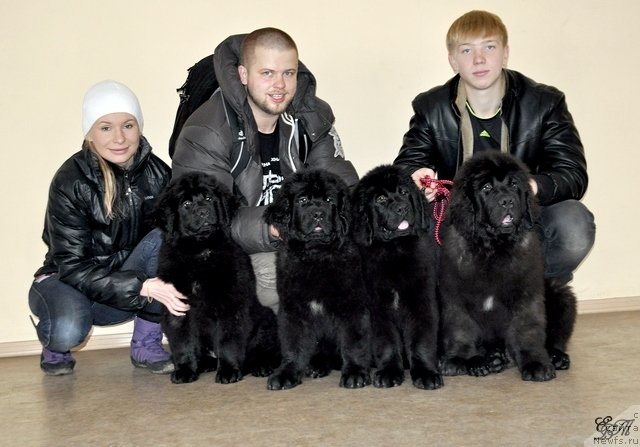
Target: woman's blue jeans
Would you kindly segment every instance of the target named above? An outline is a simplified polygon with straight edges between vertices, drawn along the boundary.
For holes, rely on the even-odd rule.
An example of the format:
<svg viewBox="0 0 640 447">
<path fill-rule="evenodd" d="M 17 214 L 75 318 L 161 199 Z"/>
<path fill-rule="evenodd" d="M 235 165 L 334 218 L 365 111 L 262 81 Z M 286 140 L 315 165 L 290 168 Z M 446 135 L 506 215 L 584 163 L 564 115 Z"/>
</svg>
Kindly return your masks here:
<svg viewBox="0 0 640 447">
<path fill-rule="evenodd" d="M 34 280 L 29 291 L 29 305 L 31 310 L 39 319 L 36 329 L 39 339 L 44 347 L 57 352 L 66 352 L 79 345 L 86 339 L 93 325 L 105 326 L 123 323 L 137 316 L 148 321 L 159 322 L 163 314 L 163 305 L 155 300 L 136 312 L 122 310 L 93 301 L 75 288 L 59 280 L 56 274 Z M 148 277 L 155 277 L 157 270 L 159 249 L 162 242 L 161 232 L 156 229 L 147 234 L 133 250 L 121 268 L 123 270 L 135 270 L 144 271 Z"/>
</svg>

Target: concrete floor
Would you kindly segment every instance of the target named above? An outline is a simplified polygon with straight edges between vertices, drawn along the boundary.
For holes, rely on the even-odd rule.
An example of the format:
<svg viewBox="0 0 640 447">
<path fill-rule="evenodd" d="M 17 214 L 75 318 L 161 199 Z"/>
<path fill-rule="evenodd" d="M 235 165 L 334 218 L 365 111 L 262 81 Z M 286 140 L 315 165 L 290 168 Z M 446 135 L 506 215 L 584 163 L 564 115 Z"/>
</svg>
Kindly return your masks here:
<svg viewBox="0 0 640 447">
<path fill-rule="evenodd" d="M 75 352 L 76 370 L 71 376 L 49 377 L 42 375 L 35 356 L 0 359 L 2 378 L 0 385 L 0 446 L 396 446 L 581 446 L 596 430 L 595 418 L 619 415 L 640 402 L 640 311 L 580 315 L 569 350 L 572 360 L 571 370 L 558 372 L 557 379 L 544 383 L 522 382 L 516 368 L 486 378 L 446 377 L 444 388 L 434 391 L 417 390 L 410 383 L 391 389 L 366 388 L 358 390 L 339 389 L 337 372 L 323 379 L 308 379 L 294 390 L 275 392 L 266 390 L 266 379 L 249 377 L 236 384 L 222 385 L 214 383 L 214 374 L 206 374 L 193 384 L 173 385 L 167 376 L 157 376 L 131 366 L 126 349 Z M 638 444 L 640 420 L 636 410 L 630 434 L 622 440 L 631 445 Z"/>
</svg>

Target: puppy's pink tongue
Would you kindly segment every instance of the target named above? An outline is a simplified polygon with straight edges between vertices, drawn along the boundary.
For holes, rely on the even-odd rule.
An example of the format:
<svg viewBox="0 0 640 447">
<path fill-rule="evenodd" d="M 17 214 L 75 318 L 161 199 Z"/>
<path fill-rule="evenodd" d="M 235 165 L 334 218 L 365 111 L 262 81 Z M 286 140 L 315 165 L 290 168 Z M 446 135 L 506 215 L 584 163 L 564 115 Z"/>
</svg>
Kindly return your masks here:
<svg viewBox="0 0 640 447">
<path fill-rule="evenodd" d="M 504 224 L 508 224 L 512 222 L 513 221 L 513 217 L 510 215 L 506 215 L 508 216 L 505 216 L 502 222 Z"/>
<path fill-rule="evenodd" d="M 405 230 L 409 228 L 409 224 L 408 221 L 404 220 L 399 224 L 398 229 L 399 230 Z"/>
</svg>

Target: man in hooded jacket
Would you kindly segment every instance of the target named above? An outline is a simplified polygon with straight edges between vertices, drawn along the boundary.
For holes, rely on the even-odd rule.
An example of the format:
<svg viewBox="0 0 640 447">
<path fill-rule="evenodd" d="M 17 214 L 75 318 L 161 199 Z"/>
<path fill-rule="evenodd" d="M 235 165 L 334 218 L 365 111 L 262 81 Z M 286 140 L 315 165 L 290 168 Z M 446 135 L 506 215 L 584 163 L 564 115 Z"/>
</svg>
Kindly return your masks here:
<svg viewBox="0 0 640 447">
<path fill-rule="evenodd" d="M 275 28 L 263 28 L 246 35 L 234 35 L 223 41 L 214 51 L 214 64 L 215 74 L 220 86 L 213 95 L 188 118 L 177 140 L 172 165 L 174 180 L 186 172 L 201 171 L 214 176 L 240 199 L 241 207 L 232 224 L 233 239 L 251 256 L 258 285 L 258 297 L 262 303 L 276 310 L 278 301 L 275 283 L 275 250 L 278 239 L 277 231 L 264 223 L 262 217 L 265 207 L 271 203 L 274 193 L 288 175 L 306 168 L 322 168 L 339 175 L 351 187 L 359 180 L 356 170 L 345 158 L 339 137 L 334 127 L 335 118 L 329 105 L 315 95 L 316 81 L 312 73 L 299 61 L 296 44 L 288 34 Z M 237 140 L 232 123 L 242 123 L 243 141 L 239 151 L 248 151 L 248 158 L 238 157 L 233 150 Z M 246 166 L 234 169 L 234 163 L 246 159 Z"/>
</svg>

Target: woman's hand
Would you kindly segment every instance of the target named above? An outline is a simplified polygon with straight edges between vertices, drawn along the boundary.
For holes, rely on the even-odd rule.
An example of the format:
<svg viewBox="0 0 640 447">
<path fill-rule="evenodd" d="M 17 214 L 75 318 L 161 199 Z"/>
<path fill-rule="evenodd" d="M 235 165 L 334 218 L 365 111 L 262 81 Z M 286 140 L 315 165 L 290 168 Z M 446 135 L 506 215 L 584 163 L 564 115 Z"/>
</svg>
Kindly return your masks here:
<svg viewBox="0 0 640 447">
<path fill-rule="evenodd" d="M 176 316 L 184 316 L 190 307 L 186 302 L 187 298 L 175 289 L 172 283 L 167 283 L 156 277 L 147 279 L 142 285 L 140 295 L 154 299 L 162 303 L 170 313 Z"/>
<path fill-rule="evenodd" d="M 269 225 L 269 232 L 271 236 L 277 239 L 280 239 L 280 235 L 278 230 L 277 230 L 275 226 L 271 225 Z"/>
<path fill-rule="evenodd" d="M 533 192 L 534 196 L 537 196 L 538 190 L 538 185 L 535 179 L 531 177 L 530 179 L 529 177 L 529 183 Z"/>
<path fill-rule="evenodd" d="M 413 172 L 411 176 L 414 182 L 420 190 L 424 191 L 425 196 L 428 202 L 432 202 L 435 198 L 437 190 L 437 185 L 434 183 L 426 187 L 421 181 L 424 177 L 430 177 L 431 179 L 435 179 L 436 175 L 435 171 L 429 168 L 421 168 Z"/>
</svg>

